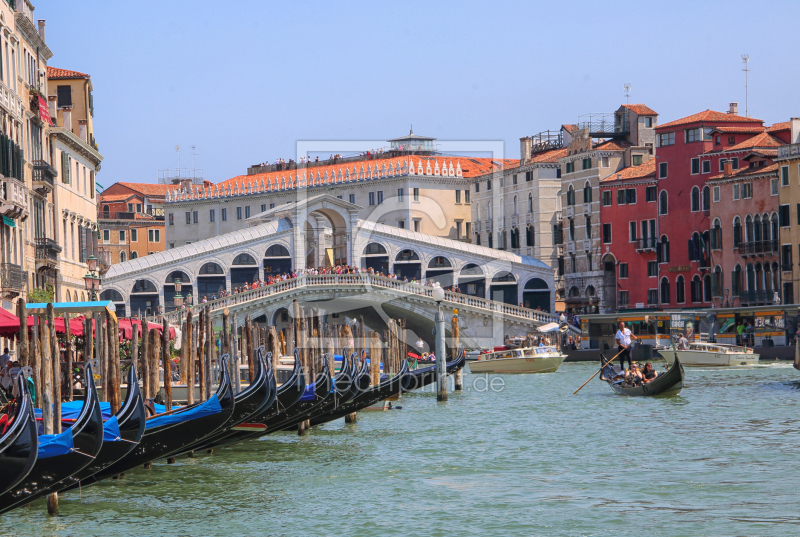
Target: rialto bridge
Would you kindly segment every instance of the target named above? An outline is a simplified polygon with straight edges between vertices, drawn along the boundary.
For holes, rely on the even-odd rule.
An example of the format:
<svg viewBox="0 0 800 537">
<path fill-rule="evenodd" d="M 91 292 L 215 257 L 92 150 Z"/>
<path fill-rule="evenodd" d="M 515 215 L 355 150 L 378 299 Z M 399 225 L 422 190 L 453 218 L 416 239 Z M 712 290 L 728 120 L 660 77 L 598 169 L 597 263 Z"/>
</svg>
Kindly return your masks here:
<svg viewBox="0 0 800 537">
<path fill-rule="evenodd" d="M 356 218 L 359 207 L 325 193 L 268 210 L 250 219 L 251 227 L 111 266 L 104 278 L 101 299 L 114 301 L 118 315 L 151 315 L 174 311 L 175 281 L 180 279 L 182 296 L 192 295 L 193 307 L 211 307 L 212 317 L 221 313 L 223 307 L 229 307 L 241 325 L 246 315 L 261 322 L 281 325 L 294 298 L 331 316 L 328 320 L 339 324 L 349 318 L 363 317 L 365 322 L 377 330 L 388 317 L 408 319 L 408 327 L 425 340 L 430 340 L 430 330 L 436 306 L 429 286 L 417 283 L 435 281 L 448 290 L 456 288 L 461 292 L 447 291 L 443 307 L 458 310 L 462 337 L 475 346 L 496 342 L 506 335 L 525 335 L 540 325 L 557 320 L 553 314 L 554 290 L 552 269 L 537 259 Z M 346 275 L 306 275 L 221 299 L 219 291 L 240 288 L 246 283 L 310 266 L 319 267 L 342 264 L 399 276 L 396 280 L 362 273 Z"/>
</svg>

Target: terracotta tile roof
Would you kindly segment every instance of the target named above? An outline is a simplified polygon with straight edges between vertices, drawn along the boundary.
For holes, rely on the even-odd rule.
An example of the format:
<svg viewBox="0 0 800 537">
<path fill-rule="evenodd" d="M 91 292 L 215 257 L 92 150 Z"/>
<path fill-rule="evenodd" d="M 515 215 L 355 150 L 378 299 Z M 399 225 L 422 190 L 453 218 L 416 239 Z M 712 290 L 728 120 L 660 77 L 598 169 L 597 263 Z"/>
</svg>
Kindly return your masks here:
<svg viewBox="0 0 800 537">
<path fill-rule="evenodd" d="M 762 132 L 762 133 L 752 137 L 740 143 L 725 149 L 726 152 L 732 151 L 736 151 L 754 148 L 775 147 L 783 145 L 785 143 L 766 132 Z"/>
<path fill-rule="evenodd" d="M 767 128 L 766 132 L 773 132 L 786 131 L 791 129 L 791 124 L 790 120 L 785 122 L 780 122 L 773 125 Z"/>
<path fill-rule="evenodd" d="M 547 162 L 556 163 L 561 158 L 568 155 L 568 149 L 564 148 L 563 149 L 559 149 L 542 152 L 535 155 L 530 159 L 529 163 L 542 163 Z"/>
<path fill-rule="evenodd" d="M 337 178 L 348 173 L 352 176 L 359 176 L 363 171 L 365 179 L 371 173 L 382 173 L 385 165 L 387 170 L 401 170 L 413 161 L 414 174 L 448 176 L 452 165 L 453 176 L 457 176 L 460 167 L 461 176 L 467 178 L 481 176 L 492 172 L 519 166 L 519 159 L 504 159 L 476 158 L 460 156 L 424 156 L 414 155 L 393 158 L 364 160 L 320 166 L 307 167 L 249 175 L 240 175 L 219 183 L 215 187 L 229 187 L 254 185 L 260 188 L 293 188 L 295 181 L 303 179 L 312 186 L 334 182 L 342 182 Z M 418 172 L 421 165 L 422 173 Z M 443 173 L 446 169 L 448 173 Z"/>
<path fill-rule="evenodd" d="M 722 174 L 711 177 L 709 180 L 736 178 L 744 178 L 750 176 L 773 173 L 777 173 L 780 164 L 775 163 L 767 166 L 752 168 L 748 167 L 737 170 L 732 174 L 728 176 Z"/>
<path fill-rule="evenodd" d="M 649 176 L 655 177 L 656 165 L 656 158 L 651 158 L 645 163 L 638 166 L 630 166 L 608 176 L 600 181 L 603 182 L 608 182 L 618 180 L 641 179 L 651 177 Z"/>
<path fill-rule="evenodd" d="M 756 134 L 761 133 L 765 131 L 765 127 L 762 126 L 758 127 L 748 127 L 743 126 L 739 127 L 715 127 L 712 132 L 729 133 L 733 133 Z"/>
<path fill-rule="evenodd" d="M 50 79 L 64 79 L 85 78 L 89 78 L 89 75 L 87 74 L 75 71 L 63 69 L 47 66 L 47 77 Z"/>
<path fill-rule="evenodd" d="M 102 202 L 125 201 L 136 196 L 137 195 L 132 193 L 120 194 L 116 194 L 110 195 L 102 193 L 98 195 L 98 199 Z"/>
<path fill-rule="evenodd" d="M 772 158 L 777 158 L 778 154 L 778 149 L 755 149 L 743 157 L 745 159 L 753 155 Z"/>
<path fill-rule="evenodd" d="M 763 120 L 745 117 L 737 115 L 709 110 L 705 111 L 663 124 L 658 126 L 657 129 L 661 130 L 665 128 L 699 122 L 740 122 L 763 123 Z"/>
<path fill-rule="evenodd" d="M 171 184 L 167 185 L 165 184 L 143 183 L 135 183 L 119 182 L 119 184 L 146 196 L 166 196 L 167 192 L 173 190 L 180 190 L 180 185 Z"/>
<path fill-rule="evenodd" d="M 624 104 L 623 107 L 627 108 L 632 111 L 638 115 L 643 116 L 654 116 L 659 114 L 644 104 Z"/>
<path fill-rule="evenodd" d="M 594 146 L 593 150 L 616 151 L 623 151 L 627 148 L 631 147 L 630 143 L 623 141 L 619 141 L 612 139 L 605 141 L 600 143 Z"/>
<path fill-rule="evenodd" d="M 579 129 L 578 128 L 577 124 L 563 124 L 561 129 L 564 129 L 571 133 L 576 131 Z"/>
</svg>

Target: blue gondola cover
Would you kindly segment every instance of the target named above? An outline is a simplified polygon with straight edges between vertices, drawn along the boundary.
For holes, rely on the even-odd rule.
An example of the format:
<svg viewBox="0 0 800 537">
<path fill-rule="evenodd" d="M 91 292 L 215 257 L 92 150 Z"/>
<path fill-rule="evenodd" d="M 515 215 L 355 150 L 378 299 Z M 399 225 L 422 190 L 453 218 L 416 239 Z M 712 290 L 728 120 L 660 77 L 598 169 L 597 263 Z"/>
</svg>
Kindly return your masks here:
<svg viewBox="0 0 800 537">
<path fill-rule="evenodd" d="M 39 435 L 38 458 L 41 459 L 69 453 L 74 448 L 72 430 L 71 428 L 59 434 L 49 435 Z"/>
<path fill-rule="evenodd" d="M 113 416 L 105 422 L 104 425 L 103 440 L 104 442 L 117 441 L 121 440 L 121 434 L 116 416 Z"/>
<path fill-rule="evenodd" d="M 152 418 L 146 422 L 146 429 L 151 429 L 158 426 L 170 425 L 208 416 L 223 411 L 216 393 L 209 400 L 188 411 Z"/>
</svg>

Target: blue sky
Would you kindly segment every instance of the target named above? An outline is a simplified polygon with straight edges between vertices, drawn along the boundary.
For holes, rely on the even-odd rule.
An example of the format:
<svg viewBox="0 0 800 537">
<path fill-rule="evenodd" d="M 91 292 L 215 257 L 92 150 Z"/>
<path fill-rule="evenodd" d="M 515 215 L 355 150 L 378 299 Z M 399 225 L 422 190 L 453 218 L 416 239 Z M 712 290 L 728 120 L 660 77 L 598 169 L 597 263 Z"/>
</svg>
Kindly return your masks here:
<svg viewBox="0 0 800 537">
<path fill-rule="evenodd" d="M 740 54 L 750 54 L 749 113 L 769 124 L 800 115 L 800 62 L 791 50 L 795 23 L 800 19 L 800 2 L 753 3 L 732 1 L 614 2 L 339 2 L 183 1 L 142 2 L 38 0 L 34 17 L 47 19 L 47 41 L 54 54 L 49 65 L 90 73 L 94 84 L 95 136 L 104 159 L 98 181 L 106 187 L 116 181 L 155 182 L 158 170 L 177 167 L 176 144 L 182 147 L 182 166 L 191 166 L 191 144 L 196 146 L 198 168 L 203 168 L 207 179 L 217 182 L 246 172 L 246 166 L 280 157 L 293 158 L 297 140 L 384 140 L 406 134 L 411 123 L 416 133 L 448 140 L 504 140 L 507 158 L 519 157 L 519 138 L 577 120 L 577 116 L 589 112 L 610 112 L 625 102 L 623 83 L 632 83 L 631 102 L 644 102 L 659 113 L 662 123 L 709 108 L 725 112 L 729 102 L 738 101 L 744 114 L 745 89 Z"/>
</svg>

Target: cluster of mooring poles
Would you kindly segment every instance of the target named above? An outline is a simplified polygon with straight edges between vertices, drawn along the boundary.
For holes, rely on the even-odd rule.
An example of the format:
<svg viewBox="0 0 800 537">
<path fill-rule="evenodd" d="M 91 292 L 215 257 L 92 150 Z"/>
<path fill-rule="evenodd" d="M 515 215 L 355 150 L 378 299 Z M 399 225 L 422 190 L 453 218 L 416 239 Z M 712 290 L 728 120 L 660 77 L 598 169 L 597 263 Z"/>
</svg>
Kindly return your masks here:
<svg viewBox="0 0 800 537">
<path fill-rule="evenodd" d="M 445 355 L 444 316 L 439 311 L 436 321 L 436 365 L 419 367 L 410 365 L 409 331 L 404 320 L 389 319 L 382 330 L 370 330 L 362 318 L 332 324 L 320 310 L 293 302 L 288 323 L 283 329 L 253 322 L 248 314 L 240 325 L 235 312 L 188 309 L 178 327 L 118 318 L 104 307 L 81 313 L 55 312 L 52 304 L 31 311 L 21 299 L 17 307 L 20 324 L 17 356 L 22 370 L 12 399 L 4 407 L 9 420 L 18 424 L 0 431 L 0 513 L 46 496 L 49 513 L 58 513 L 58 493 L 122 475 L 139 466 L 149 467 L 159 458 L 173 464 L 177 455 L 193 456 L 202 449 L 211 454 L 214 449 L 281 430 L 295 430 L 302 436 L 314 425 L 340 418 L 355 424 L 358 410 L 388 410 L 403 392 L 437 383 L 437 400 L 447 400 L 446 374 L 454 374 L 456 391 L 462 389 L 463 351 L 460 347 L 457 311 L 451 321 L 451 360 Z M 34 406 L 43 409 L 39 417 L 33 411 Z"/>
</svg>

